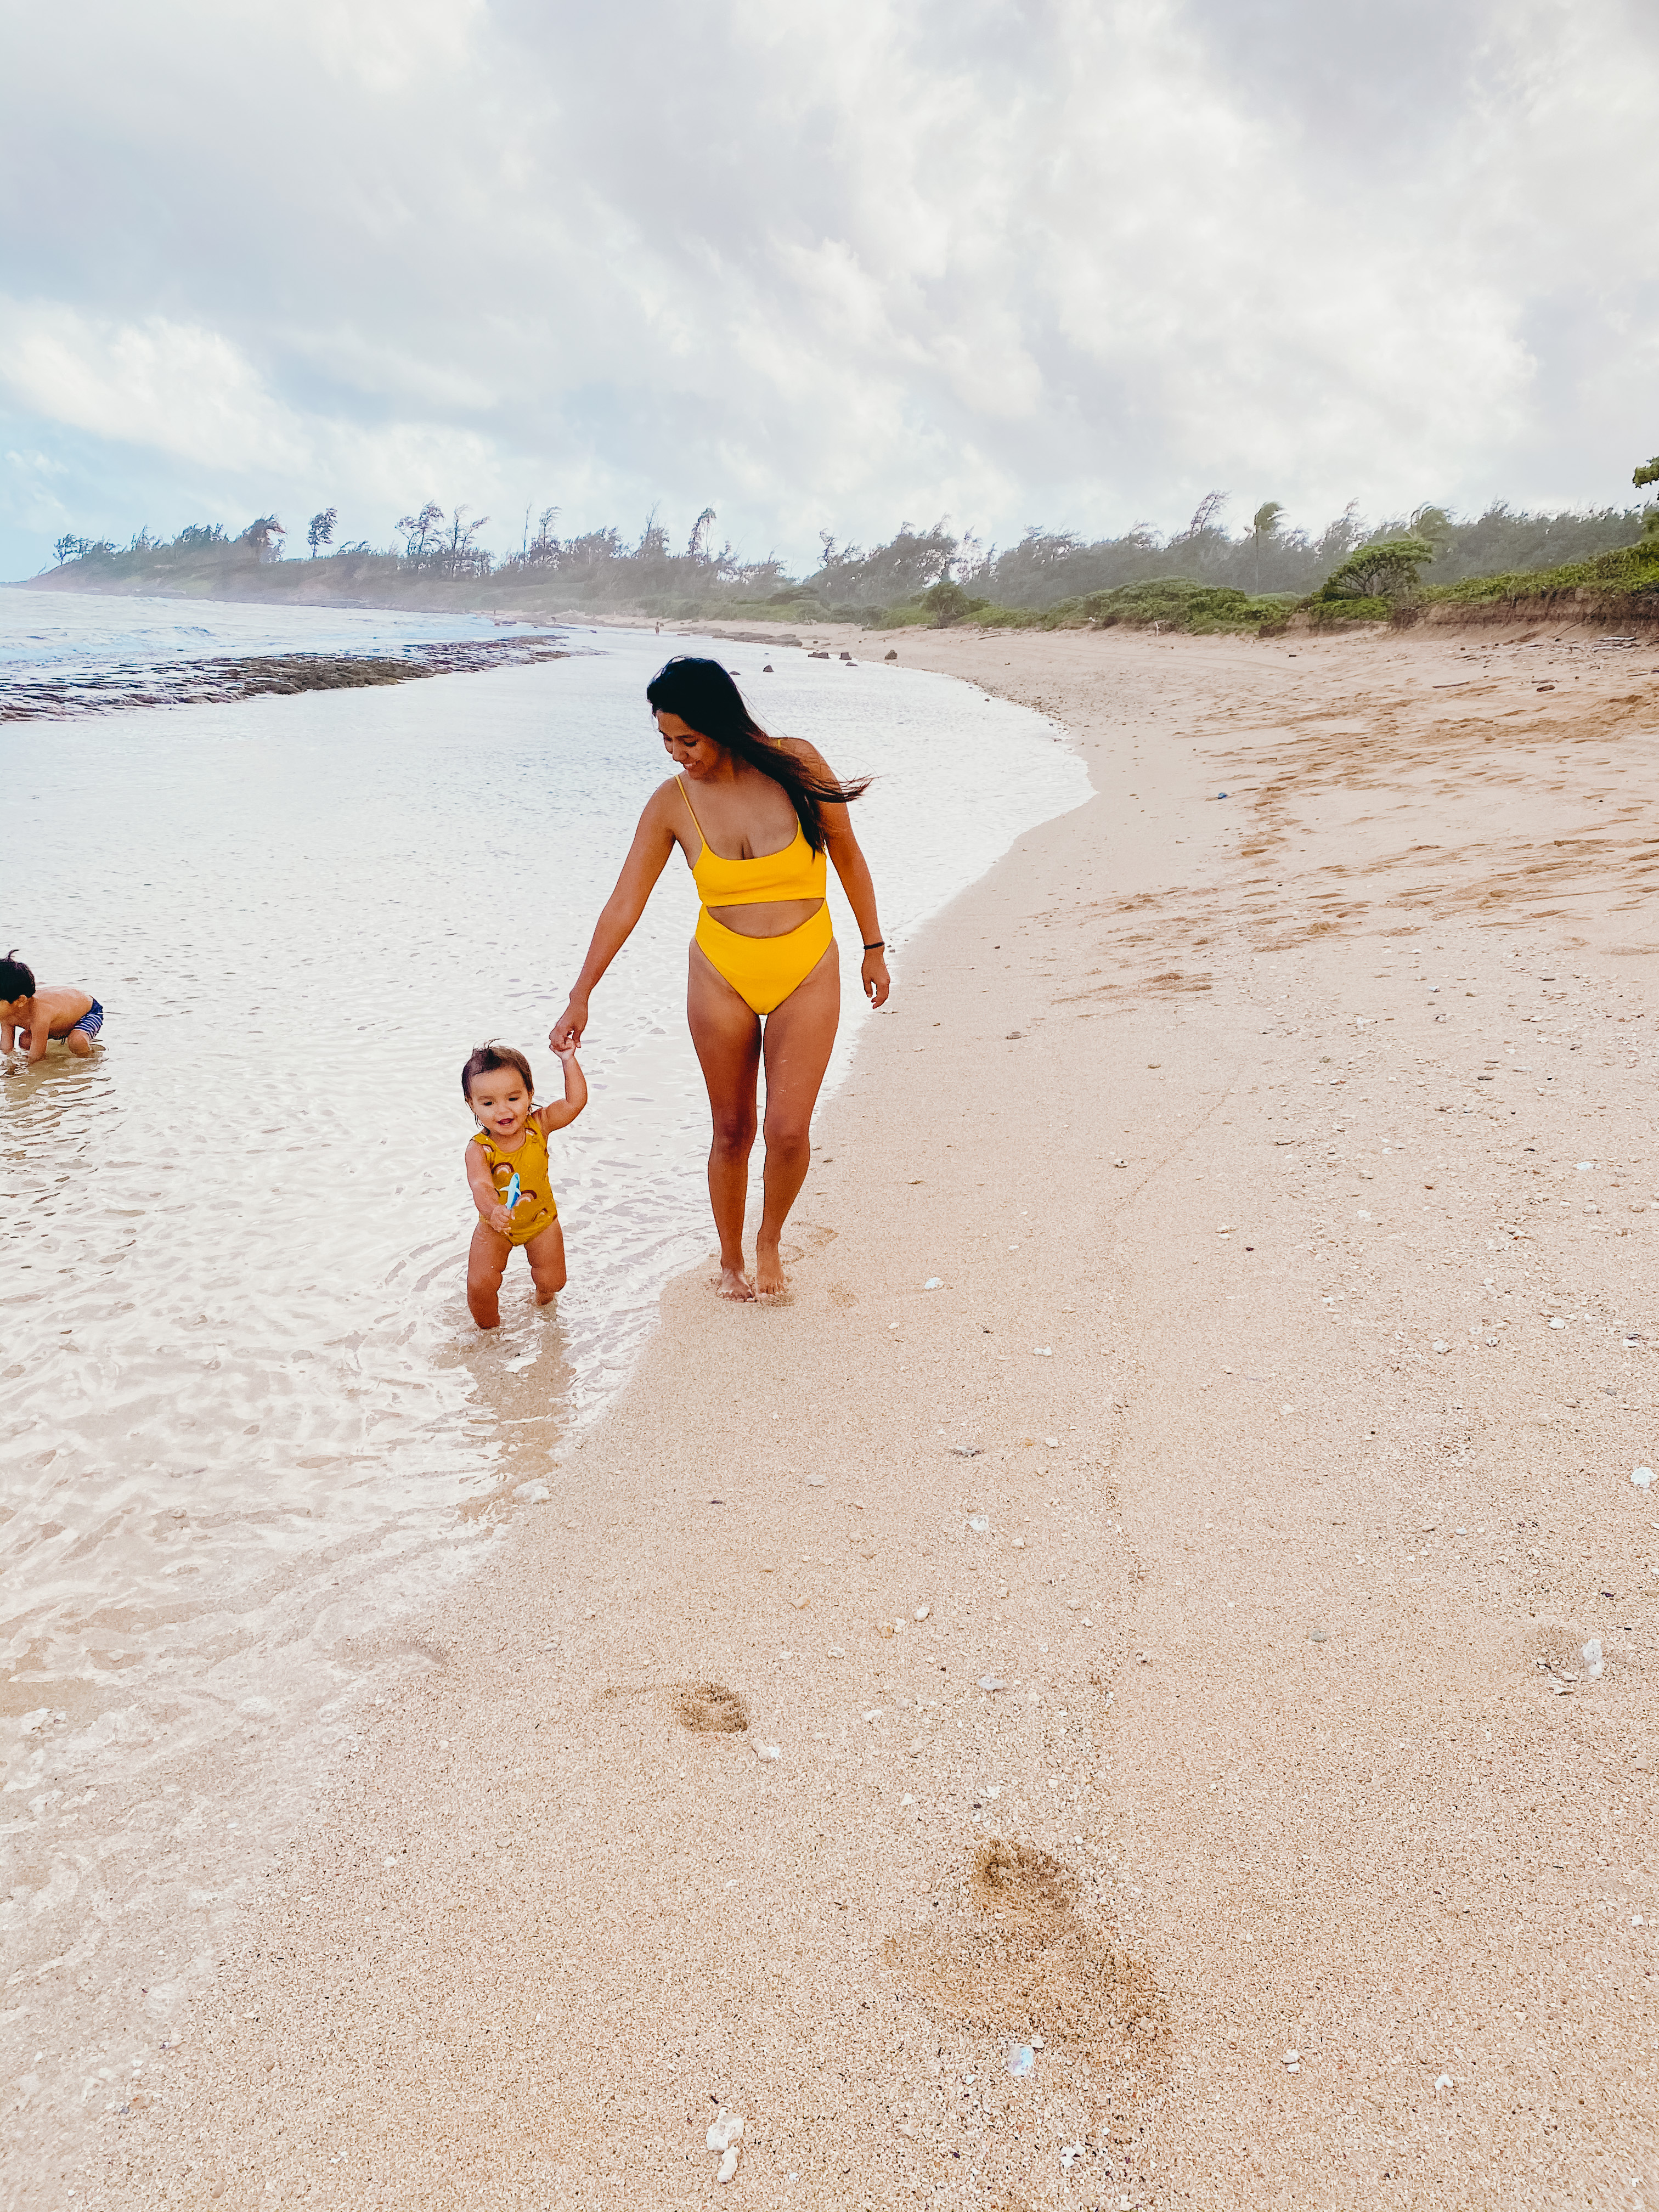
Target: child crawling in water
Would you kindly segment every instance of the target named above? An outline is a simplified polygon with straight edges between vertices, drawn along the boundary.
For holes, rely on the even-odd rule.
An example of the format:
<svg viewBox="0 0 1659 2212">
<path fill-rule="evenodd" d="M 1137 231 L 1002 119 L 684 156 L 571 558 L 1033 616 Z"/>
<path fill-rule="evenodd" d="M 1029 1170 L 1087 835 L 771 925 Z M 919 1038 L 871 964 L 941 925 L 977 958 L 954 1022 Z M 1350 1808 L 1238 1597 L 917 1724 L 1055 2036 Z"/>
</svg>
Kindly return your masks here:
<svg viewBox="0 0 1659 2212">
<path fill-rule="evenodd" d="M 568 1279 L 563 1239 L 550 1187 L 546 1137 L 575 1120 L 587 1103 L 587 1088 L 573 1046 L 558 1053 L 564 1073 L 564 1098 L 557 1104 L 534 1109 L 532 1072 L 526 1056 L 512 1047 L 490 1044 L 474 1050 L 462 1070 L 463 1092 L 480 1127 L 465 1148 L 466 1174 L 479 1217 L 469 1254 L 467 1292 L 470 1311 L 480 1328 L 493 1329 L 500 1323 L 499 1292 L 511 1251 L 524 1247 L 540 1304 L 551 1300 Z"/>
<path fill-rule="evenodd" d="M 88 1058 L 104 1019 L 104 1008 L 89 993 L 75 985 L 37 986 L 33 971 L 14 950 L 0 961 L 0 1053 L 9 1054 L 15 1048 L 26 1052 L 31 1065 L 44 1058 L 50 1040 L 62 1040 L 75 1056 Z"/>
</svg>

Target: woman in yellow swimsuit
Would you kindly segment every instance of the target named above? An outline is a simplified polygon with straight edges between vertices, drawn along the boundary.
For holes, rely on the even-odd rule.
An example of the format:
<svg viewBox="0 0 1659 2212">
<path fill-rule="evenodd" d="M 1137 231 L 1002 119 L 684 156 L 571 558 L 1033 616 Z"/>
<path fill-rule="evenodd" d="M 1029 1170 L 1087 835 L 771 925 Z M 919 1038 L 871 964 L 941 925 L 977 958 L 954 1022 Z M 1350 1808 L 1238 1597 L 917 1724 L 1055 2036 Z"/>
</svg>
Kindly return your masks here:
<svg viewBox="0 0 1659 2212">
<path fill-rule="evenodd" d="M 840 1012 L 840 969 L 826 901 L 827 861 L 833 860 L 860 930 L 863 989 L 877 1007 L 890 989 L 871 876 L 846 813 L 868 781 L 839 782 L 810 743 L 769 736 L 753 719 L 730 674 L 714 659 L 677 655 L 653 678 L 646 693 L 677 775 L 660 785 L 644 811 L 617 885 L 601 915 L 570 1000 L 550 1036 L 556 1051 L 580 1041 L 587 1024 L 589 995 L 635 927 L 675 845 L 685 854 L 702 903 L 689 959 L 688 1018 L 708 1091 L 714 1127 L 708 1177 L 720 1248 L 720 1295 L 743 1301 L 785 1289 L 779 1249 L 785 1221 L 808 1172 L 811 1118 L 834 1042 Z M 766 1073 L 764 1202 L 752 1284 L 744 1268 L 743 1236 L 749 1159 L 757 1132 L 758 1080 L 763 1059 Z"/>
</svg>

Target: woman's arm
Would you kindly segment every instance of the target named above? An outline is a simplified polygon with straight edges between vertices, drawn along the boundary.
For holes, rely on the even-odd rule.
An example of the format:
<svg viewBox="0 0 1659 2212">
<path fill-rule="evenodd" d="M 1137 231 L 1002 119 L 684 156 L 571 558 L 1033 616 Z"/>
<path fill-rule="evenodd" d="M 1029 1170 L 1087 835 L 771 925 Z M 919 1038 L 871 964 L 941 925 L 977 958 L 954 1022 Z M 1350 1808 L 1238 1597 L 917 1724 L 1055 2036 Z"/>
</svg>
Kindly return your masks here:
<svg viewBox="0 0 1659 2212">
<path fill-rule="evenodd" d="M 873 1007 L 880 1007 L 890 995 L 890 980 L 886 964 L 872 878 L 852 826 L 847 805 L 824 803 L 818 807 L 826 849 L 851 905 L 862 944 L 861 975 L 863 988 Z M 796 740 L 793 749 L 815 769 L 833 781 L 833 773 L 816 749 L 804 740 Z"/>
<path fill-rule="evenodd" d="M 636 926 L 678 840 L 670 828 L 666 799 L 671 785 L 664 785 L 652 798 L 643 812 L 617 882 L 599 919 L 583 965 L 568 1005 L 550 1033 L 550 1045 L 557 1053 L 580 1044 L 587 1022 L 588 997 Z"/>
</svg>

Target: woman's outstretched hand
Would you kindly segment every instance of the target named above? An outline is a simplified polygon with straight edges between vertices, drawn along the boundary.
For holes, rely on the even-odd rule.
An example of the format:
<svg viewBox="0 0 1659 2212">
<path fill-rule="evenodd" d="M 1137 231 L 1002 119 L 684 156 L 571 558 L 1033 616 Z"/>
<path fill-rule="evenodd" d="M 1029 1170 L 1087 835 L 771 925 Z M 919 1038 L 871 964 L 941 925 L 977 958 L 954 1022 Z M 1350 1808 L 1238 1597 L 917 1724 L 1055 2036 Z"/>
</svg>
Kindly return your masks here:
<svg viewBox="0 0 1659 2212">
<path fill-rule="evenodd" d="M 884 953 L 879 951 L 866 951 L 861 965 L 861 977 L 864 990 L 872 1006 L 878 1009 L 884 1003 L 890 993 L 890 980 Z"/>
<path fill-rule="evenodd" d="M 588 1018 L 588 1006 L 586 998 L 573 996 L 563 1012 L 557 1019 L 550 1033 L 550 1047 L 557 1054 L 564 1054 L 580 1046 Z"/>
</svg>

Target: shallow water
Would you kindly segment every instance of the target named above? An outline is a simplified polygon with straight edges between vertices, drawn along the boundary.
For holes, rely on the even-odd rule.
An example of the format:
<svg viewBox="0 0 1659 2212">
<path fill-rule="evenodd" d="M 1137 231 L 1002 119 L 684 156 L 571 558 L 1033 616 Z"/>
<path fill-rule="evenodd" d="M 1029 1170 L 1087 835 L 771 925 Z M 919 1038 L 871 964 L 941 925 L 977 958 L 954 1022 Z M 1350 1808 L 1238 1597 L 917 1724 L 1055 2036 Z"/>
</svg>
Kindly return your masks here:
<svg viewBox="0 0 1659 2212">
<path fill-rule="evenodd" d="M 0 732 L 12 844 L 0 944 L 17 943 L 43 980 L 82 982 L 108 1010 L 94 1060 L 0 1063 L 9 1229 L 0 1295 L 3 1329 L 3 1808 L 9 1871 L 0 1887 L 21 2037 L 71 1955 L 82 1988 L 111 1999 L 63 2060 L 88 2109 L 106 2109 L 94 2045 L 118 2021 L 171 2018 L 190 1953 L 285 1817 L 318 1722 L 362 1680 L 364 1638 L 428 1601 L 527 1499 L 559 1483 L 565 1437 L 614 1392 L 653 1320 L 663 1282 L 711 1249 L 705 1188 L 706 1105 L 682 1012 L 695 892 L 678 860 L 595 1000 L 584 1055 L 593 1103 L 552 1149 L 572 1280 L 555 1310 L 534 1311 L 521 1262 L 509 1274 L 500 1334 L 481 1338 L 465 1313 L 463 1057 L 486 1036 L 520 1043 L 551 1096 L 559 1073 L 544 1041 L 663 757 L 642 699 L 643 680 L 678 641 L 608 632 L 588 657 L 401 687 L 12 726 Z M 810 660 L 797 650 L 723 646 L 770 722 L 817 740 L 837 769 L 879 776 L 856 818 L 878 883 L 902 1006 L 904 939 L 1029 827 L 1085 797 L 1084 770 L 1047 723 L 942 678 Z M 198 1899 L 172 1972 L 137 1982 L 124 1946 L 173 1893 Z M 852 964 L 834 1083 L 866 1018 Z M 832 878 L 838 937 L 858 939 Z"/>
<path fill-rule="evenodd" d="M 230 702 L 274 690 L 341 687 L 338 661 L 393 661 L 417 673 L 550 658 L 560 649 L 558 631 L 486 615 L 199 602 L 190 599 L 46 592 L 0 586 L 0 723 L 32 719 L 64 720 L 158 706 Z"/>
<path fill-rule="evenodd" d="M 159 666 L 181 659 L 273 653 L 372 653 L 396 651 L 400 645 L 497 635 L 501 629 L 489 615 L 332 606 L 295 607 L 267 602 L 219 602 L 184 598 L 52 592 L 0 586 L 0 679 L 23 672 L 80 674 L 114 663 L 144 663 Z"/>
</svg>

